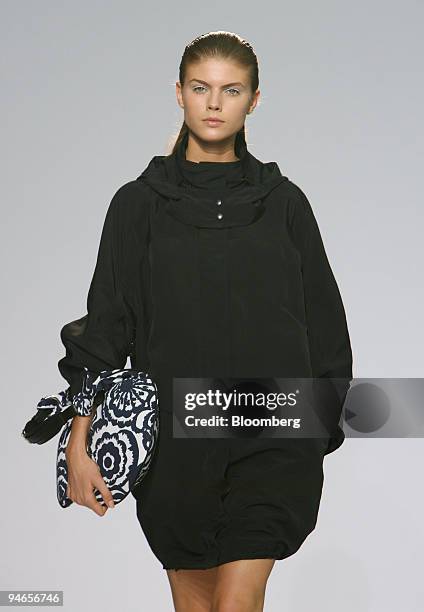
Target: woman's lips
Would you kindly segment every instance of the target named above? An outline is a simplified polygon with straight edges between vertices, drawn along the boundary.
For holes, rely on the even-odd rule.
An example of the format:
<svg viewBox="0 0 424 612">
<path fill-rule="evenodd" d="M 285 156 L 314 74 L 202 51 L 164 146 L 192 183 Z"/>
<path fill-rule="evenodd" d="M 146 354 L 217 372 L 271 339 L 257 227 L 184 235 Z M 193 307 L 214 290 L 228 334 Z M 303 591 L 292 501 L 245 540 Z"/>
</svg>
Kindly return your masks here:
<svg viewBox="0 0 424 612">
<path fill-rule="evenodd" d="M 217 127 L 222 125 L 223 123 L 223 121 L 217 120 L 211 120 L 207 119 L 206 118 L 205 123 L 211 127 Z"/>
</svg>

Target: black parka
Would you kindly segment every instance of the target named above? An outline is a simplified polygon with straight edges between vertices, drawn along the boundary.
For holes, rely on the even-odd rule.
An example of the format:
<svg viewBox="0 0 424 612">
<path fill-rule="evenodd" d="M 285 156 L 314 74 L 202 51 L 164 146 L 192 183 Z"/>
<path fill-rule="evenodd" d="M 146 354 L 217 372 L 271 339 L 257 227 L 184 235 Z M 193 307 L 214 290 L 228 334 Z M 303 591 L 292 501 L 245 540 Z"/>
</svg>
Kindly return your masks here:
<svg viewBox="0 0 424 612">
<path fill-rule="evenodd" d="M 171 411 L 172 377 L 325 377 L 346 379 L 345 392 L 352 377 L 352 352 L 342 299 L 328 260 L 314 213 L 304 191 L 280 172 L 276 162 L 263 163 L 251 154 L 244 143 L 239 142 L 237 152 L 242 162 L 243 178 L 235 187 L 217 183 L 215 190 L 189 189 L 177 164 L 187 146 L 187 135 L 174 154 L 167 156 L 155 156 L 138 178 L 122 185 L 113 196 L 106 215 L 95 269 L 88 295 L 86 316 L 64 325 L 60 333 L 67 354 L 59 361 L 59 369 L 74 393 L 81 389 L 84 366 L 93 371 L 125 367 L 128 355 L 133 367 L 149 372 L 157 381 L 161 410 Z M 333 452 L 343 441 L 344 435 L 339 426 L 329 441 L 326 453 Z"/>
</svg>

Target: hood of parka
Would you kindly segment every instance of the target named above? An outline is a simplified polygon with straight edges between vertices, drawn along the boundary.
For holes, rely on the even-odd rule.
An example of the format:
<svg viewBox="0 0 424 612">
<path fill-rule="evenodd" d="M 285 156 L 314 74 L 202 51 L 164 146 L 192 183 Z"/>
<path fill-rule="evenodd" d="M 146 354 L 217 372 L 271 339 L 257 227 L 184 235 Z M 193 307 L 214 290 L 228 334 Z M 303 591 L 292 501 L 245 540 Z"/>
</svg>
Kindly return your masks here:
<svg viewBox="0 0 424 612">
<path fill-rule="evenodd" d="M 178 160 L 184 158 L 188 140 L 187 133 L 180 143 L 176 151 L 167 156 L 154 156 L 144 170 L 137 179 L 149 185 L 154 191 L 167 200 L 165 206 L 168 213 L 183 223 L 200 227 L 219 228 L 253 224 L 265 211 L 264 199 L 279 185 L 288 180 L 287 176 L 282 175 L 276 162 L 262 162 L 250 153 L 244 142 L 238 141 L 236 152 L 242 165 L 243 179 L 236 188 L 232 190 L 224 189 L 222 194 L 213 193 L 191 193 L 187 188 L 184 177 L 181 172 Z"/>
</svg>

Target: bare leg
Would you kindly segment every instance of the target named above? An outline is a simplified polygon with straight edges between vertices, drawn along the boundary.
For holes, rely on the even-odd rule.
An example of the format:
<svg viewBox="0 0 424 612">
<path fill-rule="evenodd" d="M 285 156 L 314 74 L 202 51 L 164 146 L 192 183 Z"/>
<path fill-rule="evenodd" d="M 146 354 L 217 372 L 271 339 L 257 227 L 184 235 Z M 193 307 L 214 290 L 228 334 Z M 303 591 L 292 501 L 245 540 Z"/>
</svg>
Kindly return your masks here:
<svg viewBox="0 0 424 612">
<path fill-rule="evenodd" d="M 177 571 L 173 570 L 166 570 L 168 575 L 171 589 L 175 612 L 210 612 L 213 593 L 215 588 L 216 578 L 218 567 L 207 569 L 186 570 L 182 569 Z"/>
<path fill-rule="evenodd" d="M 262 612 L 265 598 L 265 592 L 267 581 L 275 562 L 275 559 L 246 559 L 223 564 L 218 567 L 218 571 L 216 577 L 216 585 L 214 590 L 210 612 Z"/>
</svg>

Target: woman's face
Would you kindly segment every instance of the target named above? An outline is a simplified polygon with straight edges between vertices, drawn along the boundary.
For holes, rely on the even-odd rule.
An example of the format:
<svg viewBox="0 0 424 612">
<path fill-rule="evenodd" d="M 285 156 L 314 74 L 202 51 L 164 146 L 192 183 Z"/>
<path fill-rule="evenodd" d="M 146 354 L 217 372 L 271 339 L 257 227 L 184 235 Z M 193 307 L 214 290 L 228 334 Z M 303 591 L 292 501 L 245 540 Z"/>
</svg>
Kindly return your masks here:
<svg viewBox="0 0 424 612">
<path fill-rule="evenodd" d="M 184 118 L 188 127 L 200 140 L 210 143 L 222 142 L 235 137 L 236 133 L 243 127 L 247 113 L 251 111 L 256 105 L 260 94 L 259 90 L 253 93 L 250 89 L 249 69 L 240 66 L 232 61 L 215 58 L 209 58 L 188 65 L 185 82 L 183 88 L 178 80 L 176 84 L 177 103 L 184 109 Z M 209 117 L 217 117 L 223 121 L 215 127 L 211 126 L 204 120 Z"/>
</svg>

